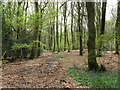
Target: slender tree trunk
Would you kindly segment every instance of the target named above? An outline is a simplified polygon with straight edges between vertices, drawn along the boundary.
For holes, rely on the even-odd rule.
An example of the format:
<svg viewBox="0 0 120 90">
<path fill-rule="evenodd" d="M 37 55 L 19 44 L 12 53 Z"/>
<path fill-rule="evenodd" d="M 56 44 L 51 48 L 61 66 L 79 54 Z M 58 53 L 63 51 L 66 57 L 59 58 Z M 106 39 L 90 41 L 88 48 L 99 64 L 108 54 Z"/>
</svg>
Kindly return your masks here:
<svg viewBox="0 0 120 90">
<path fill-rule="evenodd" d="M 83 18 L 81 14 L 80 16 L 80 9 L 81 11 L 80 2 L 78 2 L 78 25 L 79 35 L 80 47 L 79 46 L 80 53 L 78 54 L 83 55 L 82 50 L 83 52 L 82 43 L 82 27 L 81 29 L 82 25 L 82 20 Z M 80 19 L 80 17 L 81 17 L 81 18 Z M 81 21 L 81 22 L 80 23 L 80 21 Z"/>
<path fill-rule="evenodd" d="M 120 0 L 118 3 L 117 14 L 116 27 L 115 26 L 116 32 L 116 39 L 115 44 L 116 50 L 115 54 L 119 54 L 119 50 L 120 40 Z"/>
<path fill-rule="evenodd" d="M 69 36 L 69 32 L 67 30 L 67 17 L 66 19 L 66 39 L 68 46 L 68 52 L 70 52 L 70 47 Z M 66 5 L 65 9 L 67 12 L 67 2 Z"/>
<path fill-rule="evenodd" d="M 101 25 L 100 27 L 101 23 L 101 2 L 98 3 L 97 1 L 96 6 L 96 34 L 98 39 L 100 36 L 100 29 Z"/>
<path fill-rule="evenodd" d="M 52 43 L 52 38 L 53 30 L 51 25 L 50 29 L 50 33 L 49 31 L 50 35 L 49 40 L 50 38 L 49 45 L 49 49 L 51 50 L 52 49 L 52 45 L 53 41 Z M 50 23 L 52 23 L 51 20 Z"/>
<path fill-rule="evenodd" d="M 73 26 L 73 2 L 71 2 L 71 33 L 72 45 L 72 50 L 74 50 L 75 49 L 74 44 L 74 39 Z"/>
<path fill-rule="evenodd" d="M 86 2 L 86 6 L 88 15 L 88 43 L 87 41 L 88 49 L 88 69 L 91 71 L 97 71 L 98 67 L 97 61 L 96 61 L 95 46 L 95 42 L 96 34 L 94 22 L 95 20 L 95 13 L 94 6 L 94 2 Z"/>
<path fill-rule="evenodd" d="M 62 17 L 61 15 L 61 19 L 60 30 L 60 46 L 62 43 L 62 25 L 63 27 L 62 22 Z"/>
<path fill-rule="evenodd" d="M 99 56 L 99 55 L 100 51 L 99 53 L 100 43 L 99 45 L 100 41 L 100 33 L 101 29 L 100 31 L 101 27 L 101 19 L 102 15 L 101 17 L 102 11 L 101 12 L 102 8 L 101 10 L 102 5 L 101 7 L 102 2 L 96 2 L 96 7 L 95 5 L 96 9 L 96 17 L 95 15 L 96 19 L 95 17 L 96 21 L 96 38 L 98 42 L 96 43 L 98 43 L 97 48 L 97 55 L 95 56 Z"/>
<path fill-rule="evenodd" d="M 102 13 L 101 26 L 100 37 L 99 50 L 97 54 L 99 54 L 96 56 L 102 56 L 101 50 L 102 52 L 102 48 L 103 42 L 102 44 L 103 37 L 105 30 L 105 21 L 106 9 L 107 2 L 103 2 L 102 5 Z"/>
<path fill-rule="evenodd" d="M 40 15 L 37 18 L 38 21 L 40 19 L 40 30 L 38 31 L 38 41 L 40 42 L 38 43 L 38 47 L 37 47 L 37 57 L 41 55 L 41 50 L 42 50 L 41 43 L 42 43 L 41 41 L 42 41 L 41 38 L 43 36 L 41 34 L 42 33 L 42 29 L 43 29 L 43 20 L 42 19 L 43 19 L 43 14 L 46 6 L 47 6 L 47 3 L 44 3 L 44 6 L 42 7 L 42 4 L 40 4 L 40 12 L 39 12 L 39 8 L 38 10 L 37 13 L 40 13 Z M 39 24 L 37 24 L 39 30 Z M 45 48 L 45 46 L 43 46 Z M 38 2 L 37 2 L 38 3 Z M 41 3 L 42 3 L 42 2 Z M 37 6 L 38 7 L 38 6 Z"/>
<path fill-rule="evenodd" d="M 58 1 L 57 4 L 57 10 L 56 23 L 56 37 L 57 47 L 57 51 L 60 52 L 59 47 L 59 38 L 58 25 Z"/>
<path fill-rule="evenodd" d="M 17 38 L 16 38 L 19 43 L 20 35 L 20 27 L 21 26 L 17 25 Z M 20 17 L 20 7 L 22 3 L 23 2 L 18 2 L 17 15 L 18 18 Z M 15 55 L 16 57 L 14 58 L 20 58 L 21 53 L 20 52 L 20 48 L 18 51 L 17 49 Z M 19 24 L 20 20 L 18 19 L 17 18 L 17 24 Z"/>
<path fill-rule="evenodd" d="M 53 51 L 54 53 L 56 49 L 56 41 L 55 36 L 56 38 L 55 31 L 55 22 L 54 24 L 55 20 L 55 17 L 53 17 L 53 28 L 54 38 Z M 55 11 L 55 6 L 53 1 L 53 8 Z"/>
<path fill-rule="evenodd" d="M 17 13 L 17 17 L 21 16 L 20 15 L 20 7 L 22 3 L 23 2 L 18 2 L 18 6 Z M 18 27 L 17 25 L 17 39 L 19 39 L 20 29 L 19 25 Z M 18 23 L 21 21 L 17 20 L 17 24 Z"/>
<path fill-rule="evenodd" d="M 67 42 L 66 44 L 67 38 L 67 31 L 66 18 L 66 14 L 67 6 L 67 2 L 64 6 L 64 13 L 63 11 L 64 17 L 64 51 L 65 51 L 67 47 Z"/>
<path fill-rule="evenodd" d="M 69 32 L 67 32 L 67 38 L 68 48 L 68 52 L 70 52 L 70 47 L 69 36 Z"/>
<path fill-rule="evenodd" d="M 43 26 L 43 20 L 42 19 L 43 15 L 43 11 L 41 9 L 40 11 L 40 30 L 38 32 L 38 41 L 39 39 L 38 47 L 38 51 L 37 55 L 38 53 L 37 57 L 41 55 L 41 48 L 42 48 L 40 43 L 41 41 L 41 34 Z"/>
<path fill-rule="evenodd" d="M 39 40 L 38 39 L 38 34 L 39 30 L 38 32 L 39 27 L 38 22 L 38 15 L 37 15 L 39 11 L 38 6 L 38 2 L 34 2 L 35 6 L 35 10 L 36 18 L 35 23 L 35 27 L 33 39 L 34 45 L 32 47 L 30 58 L 31 59 L 36 58 L 38 54 L 37 50 L 38 46 L 38 43 L 34 42 L 35 41 Z"/>
<path fill-rule="evenodd" d="M 53 52 L 55 52 L 56 48 L 56 40 L 55 36 L 56 38 L 55 29 L 55 23 L 53 26 L 54 33 L 53 31 L 54 35 L 54 43 Z"/>
<path fill-rule="evenodd" d="M 48 49 L 51 50 L 52 48 L 52 33 L 53 35 L 52 29 L 52 25 L 49 29 L 48 27 L 48 32 L 49 34 L 47 38 L 48 38 Z M 52 23 L 51 18 L 49 22 L 51 24 Z"/>
<path fill-rule="evenodd" d="M 22 27 L 24 27 L 22 33 L 23 36 L 21 37 L 26 38 L 27 37 L 26 32 L 27 26 L 26 21 L 27 23 L 27 12 L 28 6 L 28 2 L 24 2 L 23 11 L 24 9 L 25 16 L 25 20 L 22 22 L 24 22 L 24 26 Z M 23 48 L 25 49 L 22 49 L 22 58 L 26 58 L 28 53 L 28 49 L 27 48 Z M 28 41 L 24 42 L 27 43 L 27 42 Z M 25 6 L 26 4 L 26 8 Z"/>
</svg>

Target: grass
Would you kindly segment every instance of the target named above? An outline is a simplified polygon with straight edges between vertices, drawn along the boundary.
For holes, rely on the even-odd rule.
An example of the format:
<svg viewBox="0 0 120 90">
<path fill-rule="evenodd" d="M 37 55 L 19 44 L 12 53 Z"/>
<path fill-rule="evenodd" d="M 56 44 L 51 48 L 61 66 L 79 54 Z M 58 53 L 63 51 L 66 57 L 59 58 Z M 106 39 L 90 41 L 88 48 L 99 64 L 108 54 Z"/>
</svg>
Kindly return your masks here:
<svg viewBox="0 0 120 90">
<path fill-rule="evenodd" d="M 59 55 L 61 56 L 56 56 L 56 58 L 65 58 L 73 56 L 81 56 L 79 55 Z"/>
<path fill-rule="evenodd" d="M 80 71 L 78 67 L 71 67 L 69 68 L 68 68 L 67 72 L 68 72 L 70 76 L 74 77 L 75 80 L 79 82 L 80 82 L 81 85 L 85 85 L 90 87 L 99 88 L 118 88 L 118 83 L 119 85 L 118 80 L 118 72 L 106 72 L 102 73 L 98 72 L 92 72 L 88 71 L 90 72 L 86 71 L 87 72 L 83 71 Z"/>
</svg>

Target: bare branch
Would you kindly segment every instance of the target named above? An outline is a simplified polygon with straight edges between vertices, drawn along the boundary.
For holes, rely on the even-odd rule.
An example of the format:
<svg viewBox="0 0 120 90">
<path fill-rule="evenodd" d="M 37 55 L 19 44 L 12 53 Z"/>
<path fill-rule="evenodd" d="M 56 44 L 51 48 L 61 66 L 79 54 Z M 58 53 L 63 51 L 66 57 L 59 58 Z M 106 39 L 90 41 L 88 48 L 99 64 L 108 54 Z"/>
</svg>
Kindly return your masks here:
<svg viewBox="0 0 120 90">
<path fill-rule="evenodd" d="M 44 6 L 41 10 L 42 11 L 44 11 L 45 7 L 47 6 L 48 2 L 46 2 Z"/>
</svg>

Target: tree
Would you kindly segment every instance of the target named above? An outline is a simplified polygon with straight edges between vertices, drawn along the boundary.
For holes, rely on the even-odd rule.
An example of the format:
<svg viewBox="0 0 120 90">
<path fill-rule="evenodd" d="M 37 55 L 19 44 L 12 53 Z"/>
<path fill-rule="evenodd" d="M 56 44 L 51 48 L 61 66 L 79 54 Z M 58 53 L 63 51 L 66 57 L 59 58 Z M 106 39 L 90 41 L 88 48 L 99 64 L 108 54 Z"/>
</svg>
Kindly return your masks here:
<svg viewBox="0 0 120 90">
<path fill-rule="evenodd" d="M 35 6 L 35 12 L 36 16 L 35 23 L 35 28 L 34 32 L 33 41 L 34 44 L 33 44 L 30 57 L 31 59 L 36 58 L 37 54 L 37 46 L 38 46 L 36 42 L 38 39 L 38 31 L 39 33 L 38 28 L 39 30 L 38 19 L 39 19 L 38 16 L 39 11 L 38 6 L 38 2 L 34 2 Z"/>
<path fill-rule="evenodd" d="M 66 49 L 67 45 L 66 41 L 67 43 L 67 27 L 66 22 L 67 24 L 66 17 L 67 5 L 67 1 L 64 6 L 63 17 L 64 15 L 64 52 Z"/>
<path fill-rule="evenodd" d="M 83 52 L 82 43 L 82 23 L 83 15 L 80 15 L 80 11 L 82 7 L 80 7 L 80 2 L 78 2 L 78 27 L 79 35 L 80 47 L 79 46 L 80 50 L 79 48 L 80 52 L 80 53 L 78 54 L 83 55 L 82 50 Z"/>
<path fill-rule="evenodd" d="M 74 50 L 75 49 L 74 44 L 74 37 L 73 24 L 73 12 L 74 14 L 73 10 L 74 6 L 73 8 L 73 2 L 71 2 L 71 31 L 72 43 L 72 49 Z"/>
<path fill-rule="evenodd" d="M 60 46 L 63 46 L 62 45 L 62 40 L 63 34 L 62 29 L 63 23 L 62 25 L 63 17 L 61 14 L 61 18 L 60 29 Z M 61 48 L 62 48 L 63 47 L 61 47 Z"/>
<path fill-rule="evenodd" d="M 80 49 L 80 55 L 84 54 L 82 53 L 83 49 L 86 49 L 87 45 L 87 38 L 88 40 L 89 56 L 89 60 L 91 59 L 96 62 L 95 59 L 95 47 L 101 53 L 102 49 L 103 51 L 103 46 L 112 49 L 110 50 L 114 49 L 113 42 L 114 44 L 114 38 L 113 36 L 111 40 L 105 42 L 105 38 L 107 34 L 113 34 L 115 30 L 113 30 L 113 29 L 115 25 L 109 25 L 107 22 L 107 27 L 105 32 L 105 16 L 106 6 L 107 2 L 101 2 L 94 4 L 95 8 L 91 8 L 88 13 L 88 18 L 89 24 L 90 24 L 88 28 L 90 30 L 87 30 L 86 24 L 88 23 L 87 20 L 86 10 L 84 7 L 84 3 L 76 2 L 72 2 L 70 3 L 68 1 L 61 3 L 57 2 L 55 6 L 55 2 L 35 2 L 31 3 L 27 2 L 13 2 L 3 3 L 3 6 L 2 11 L 3 9 L 2 26 L 3 29 L 2 34 L 3 47 L 2 49 L 5 56 L 5 57 L 9 57 L 13 56 L 18 58 L 22 58 L 29 57 L 33 59 L 41 55 L 42 50 L 46 49 L 47 50 L 55 51 L 59 52 L 61 50 L 68 50 L 68 51 L 76 49 Z M 115 39 L 116 45 L 116 53 L 119 53 L 119 23 L 119 12 L 118 15 L 116 22 L 116 41 Z M 95 40 L 95 39 L 100 42 L 95 46 Z M 94 9 L 95 15 L 94 12 L 91 16 L 90 12 Z M 109 26 L 112 27 L 109 32 Z M 92 55 L 90 53 L 93 49 L 93 51 Z M 97 39 L 96 37 L 94 34 L 97 34 Z M 92 57 L 92 59 L 90 58 L 90 54 Z M 59 20 L 59 16 L 60 18 L 62 20 Z M 89 32 L 89 37 L 87 36 L 88 34 Z M 108 47 L 111 45 L 113 47 Z M 102 39 L 101 37 L 105 36 Z M 94 31 L 96 28 L 96 32 Z M 114 24 L 114 21 L 110 21 L 113 22 Z M 33 8 L 30 7 L 33 6 Z M 60 11 L 61 8 L 62 11 Z M 111 36 L 108 37 L 111 38 Z M 100 41 L 98 39 L 100 38 Z M 59 8 L 60 5 L 60 9 Z M 103 41 L 104 38 L 104 42 Z"/>
<path fill-rule="evenodd" d="M 0 59 L 2 55 L 2 23 L 0 23 Z M 1 10 L 2 6 L 2 2 L 0 0 L 0 20 L 2 20 L 2 14 L 1 16 L 2 12 L 2 8 Z"/>
<path fill-rule="evenodd" d="M 56 20 L 56 37 L 57 47 L 57 51 L 60 52 L 59 47 L 59 36 L 58 27 L 59 29 L 58 24 L 58 1 L 57 4 L 57 9 L 56 13 L 57 11 Z"/>
<path fill-rule="evenodd" d="M 88 49 L 88 69 L 91 71 L 95 71 L 93 70 L 97 71 L 98 69 L 98 64 L 96 60 L 95 47 L 95 40 L 96 34 L 94 22 L 95 22 L 95 15 L 94 2 L 86 2 L 86 6 L 88 15 L 88 43 L 87 41 Z"/>
<path fill-rule="evenodd" d="M 55 36 L 56 38 L 55 31 L 55 16 L 53 16 L 53 25 L 52 25 L 54 37 L 53 50 L 54 53 L 56 49 L 56 40 Z M 53 8 L 55 11 L 55 3 L 53 1 Z"/>
<path fill-rule="evenodd" d="M 116 26 L 115 24 L 116 28 L 115 26 L 116 32 L 116 39 L 115 44 L 116 50 L 115 54 L 119 54 L 119 50 L 120 38 L 120 0 L 118 3 L 117 14 Z"/>
<path fill-rule="evenodd" d="M 107 2 L 102 2 L 102 15 L 101 24 L 100 37 L 99 36 L 100 40 L 99 42 L 101 42 L 99 44 L 98 51 L 97 55 L 98 54 L 97 56 L 102 56 L 101 52 L 102 50 L 102 43 L 103 37 L 105 30 L 105 20 L 106 12 L 106 8 Z"/>
<path fill-rule="evenodd" d="M 2 45 L 3 45 L 2 48 L 2 53 L 4 54 L 3 57 L 3 58 L 7 58 L 7 57 L 11 56 L 10 49 L 9 49 L 12 45 L 13 43 L 11 38 L 12 34 L 12 28 L 10 28 L 10 27 L 6 21 L 8 21 L 6 20 L 11 18 L 11 9 L 10 8 L 12 4 L 11 2 L 7 3 L 6 6 L 1 2 L 2 7 L 1 5 L 1 7 L 4 9 L 1 10 L 2 14 L 1 12 L 2 16 L 1 14 L 2 18 L 1 17 L 2 21 L 2 24 L 1 22 L 2 25 L 1 24 L 2 27 L 2 32 L 1 31 L 0 33 L 2 33 Z"/>
</svg>

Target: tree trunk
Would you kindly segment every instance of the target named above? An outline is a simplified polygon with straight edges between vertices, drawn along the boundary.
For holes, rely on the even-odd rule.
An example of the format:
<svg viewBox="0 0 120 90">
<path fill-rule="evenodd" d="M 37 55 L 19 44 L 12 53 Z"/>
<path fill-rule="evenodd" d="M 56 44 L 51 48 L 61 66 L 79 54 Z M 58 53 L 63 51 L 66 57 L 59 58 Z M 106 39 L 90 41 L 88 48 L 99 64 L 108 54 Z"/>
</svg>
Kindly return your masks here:
<svg viewBox="0 0 120 90">
<path fill-rule="evenodd" d="M 67 38 L 68 48 L 68 52 L 70 52 L 70 47 L 69 36 L 69 32 L 67 32 Z"/>
<path fill-rule="evenodd" d="M 18 23 L 17 28 L 17 37 L 16 38 L 18 43 L 19 43 L 20 37 L 20 33 L 21 27 L 19 26 L 19 22 L 21 22 L 18 18 L 17 21 L 17 25 Z M 20 7 L 22 3 L 23 2 L 18 2 L 17 14 L 17 18 L 21 17 L 20 16 Z M 17 52 L 16 53 L 15 58 L 20 58 L 21 52 L 20 54 L 20 49 L 15 51 Z"/>
<path fill-rule="evenodd" d="M 81 14 L 80 16 L 80 9 L 81 11 L 80 2 L 78 2 L 78 25 L 79 37 L 80 47 L 79 48 L 80 52 L 79 55 L 83 55 L 82 50 L 83 52 L 82 43 L 82 27 L 81 29 L 82 23 L 82 19 L 83 19 Z M 80 19 L 80 17 L 81 17 L 81 18 Z"/>
<path fill-rule="evenodd" d="M 98 65 L 96 60 L 95 47 L 95 42 L 96 34 L 94 22 L 95 20 L 95 15 L 94 6 L 94 2 L 86 2 L 86 6 L 88 15 L 88 43 L 87 41 L 88 49 L 88 69 L 91 71 L 97 71 L 98 69 Z"/>
<path fill-rule="evenodd" d="M 102 44 L 103 37 L 105 30 L 105 21 L 106 9 L 107 2 L 103 2 L 102 5 L 102 14 L 101 25 L 100 38 L 99 36 L 100 40 L 99 47 L 98 51 L 97 56 L 102 56 L 102 52 L 101 54 L 102 48 L 102 46 L 103 42 Z"/>
<path fill-rule="evenodd" d="M 62 26 L 62 20 L 63 20 L 61 15 L 61 19 L 60 30 L 60 46 L 62 49 L 61 45 L 62 47 L 62 34 L 63 36 L 62 28 L 63 24 Z"/>
<path fill-rule="evenodd" d="M 26 19 L 22 22 L 24 22 L 24 26 L 22 27 L 24 27 L 22 33 L 23 36 L 21 37 L 24 38 L 28 37 L 27 36 L 26 31 L 27 27 L 27 23 L 25 22 L 27 22 L 27 18 L 24 18 Z M 25 48 L 23 49 L 22 50 L 22 58 L 26 58 L 28 54 L 28 50 L 29 49 Z M 23 11 L 24 9 L 25 17 L 27 17 L 27 12 L 28 6 L 28 2 L 24 2 Z M 27 43 L 27 42 L 28 41 L 24 42 Z M 26 3 L 26 8 L 25 6 Z M 27 39 L 25 39 L 25 40 L 26 40 Z"/>
<path fill-rule="evenodd" d="M 96 13 L 95 19 L 96 18 L 95 20 L 97 21 L 95 21 L 96 25 L 96 38 L 98 42 L 96 43 L 98 43 L 97 46 L 97 56 L 99 56 L 99 52 L 100 44 L 99 45 L 100 41 L 100 34 L 101 24 L 101 20 L 102 14 L 101 16 L 102 12 L 102 8 L 101 10 L 102 5 L 101 7 L 102 2 L 96 2 L 95 6 L 96 4 L 95 8 L 96 6 L 96 11 L 95 9 Z"/>
<path fill-rule="evenodd" d="M 43 12 L 44 11 L 40 10 L 40 30 L 38 32 L 38 39 L 39 41 L 38 46 L 38 50 L 37 57 L 41 55 L 41 48 L 42 48 L 40 43 L 41 41 L 41 34 L 43 26 L 43 21 L 42 23 L 43 19 L 42 21 L 43 13 Z"/>
<path fill-rule="evenodd" d="M 20 7 L 22 3 L 23 2 L 18 2 L 17 15 L 18 18 L 20 15 Z M 17 27 L 17 39 L 19 39 L 20 29 L 19 24 Z M 21 21 L 17 20 L 17 24 L 18 23 Z"/>
<path fill-rule="evenodd" d="M 55 15 L 53 18 L 53 29 L 54 39 L 53 48 L 53 52 L 55 52 L 56 48 L 56 39 L 55 36 L 56 38 L 55 31 L 55 22 L 54 24 L 55 20 Z M 55 11 L 55 5 L 53 1 L 53 8 Z"/>
<path fill-rule="evenodd" d="M 71 2 L 71 32 L 72 44 L 72 50 L 74 50 L 75 49 L 74 44 L 74 39 L 73 26 L 73 2 Z"/>
<path fill-rule="evenodd" d="M 66 44 L 67 38 L 67 31 L 66 18 L 66 13 L 67 7 L 67 3 L 65 3 L 64 8 L 64 13 L 63 11 L 64 16 L 63 14 L 64 18 L 64 51 L 65 51 L 67 47 L 67 42 Z"/>
<path fill-rule="evenodd" d="M 48 28 L 48 32 L 49 34 L 47 38 L 48 38 L 48 50 L 51 50 L 52 48 L 52 26 Z M 49 22 L 51 24 L 52 23 L 51 18 Z"/>
<path fill-rule="evenodd" d="M 35 27 L 33 39 L 33 43 L 34 43 L 32 47 L 30 58 L 31 59 L 36 58 L 38 54 L 37 50 L 38 46 L 38 43 L 34 42 L 35 41 L 39 40 L 38 39 L 38 31 L 39 27 L 38 20 L 38 15 L 37 15 L 39 11 L 38 6 L 38 2 L 34 2 L 35 6 L 35 10 L 36 18 L 35 23 Z"/>
<path fill-rule="evenodd" d="M 117 14 L 116 27 L 115 26 L 116 32 L 116 39 L 115 44 L 116 50 L 115 54 L 119 54 L 119 50 L 120 40 L 120 0 L 118 3 Z"/>
<path fill-rule="evenodd" d="M 57 47 L 57 51 L 60 52 L 59 47 L 59 38 L 58 25 L 58 1 L 57 4 L 57 10 L 56 23 L 56 37 Z"/>
</svg>

